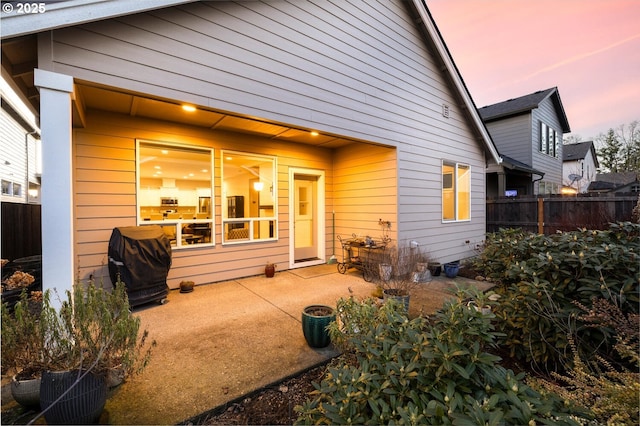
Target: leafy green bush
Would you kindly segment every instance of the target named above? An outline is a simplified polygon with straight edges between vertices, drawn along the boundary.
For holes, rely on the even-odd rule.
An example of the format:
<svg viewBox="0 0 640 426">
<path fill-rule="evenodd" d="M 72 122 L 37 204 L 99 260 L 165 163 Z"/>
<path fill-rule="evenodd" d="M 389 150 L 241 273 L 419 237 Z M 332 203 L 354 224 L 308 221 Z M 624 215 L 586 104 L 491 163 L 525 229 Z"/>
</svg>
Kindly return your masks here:
<svg viewBox="0 0 640 426">
<path fill-rule="evenodd" d="M 410 320 L 403 314 L 401 304 L 391 301 L 379 307 L 371 302 L 358 303 L 352 299 L 338 301 L 338 312 L 345 321 L 330 326 L 331 339 L 349 350 L 354 361 L 331 367 L 320 384 L 315 383 L 314 399 L 295 409 L 300 413 L 298 424 L 534 424 L 538 422 L 556 422 L 560 424 L 577 424 L 569 415 L 570 407 L 553 394 L 544 395 L 535 391 L 523 382 L 524 374 L 517 375 L 497 364 L 500 358 L 487 352 L 487 348 L 494 346 L 497 335 L 491 322 L 495 315 L 484 312 L 475 306 L 492 306 L 492 302 L 483 295 L 459 292 L 457 300 L 449 300 L 430 320 L 420 317 Z M 467 302 L 469 295 L 476 299 L 476 305 Z"/>
<path fill-rule="evenodd" d="M 506 335 L 503 343 L 511 350 L 511 354 L 547 368 L 555 369 L 572 359 L 567 336 L 576 335 L 579 353 L 589 356 L 597 353 L 608 358 L 614 357 L 613 345 L 616 341 L 611 327 L 587 327 L 578 319 L 579 309 L 573 301 L 589 306 L 592 298 L 601 298 L 612 301 L 626 313 L 637 313 L 639 305 L 640 259 L 640 225 L 630 223 L 612 224 L 608 231 L 581 230 L 548 236 L 524 233 L 516 230 L 503 230 L 488 237 L 484 250 L 475 262 L 475 267 L 481 269 L 489 279 L 497 283 L 496 291 L 502 295 L 502 301 L 495 313 L 501 321 L 500 328 Z"/>
</svg>

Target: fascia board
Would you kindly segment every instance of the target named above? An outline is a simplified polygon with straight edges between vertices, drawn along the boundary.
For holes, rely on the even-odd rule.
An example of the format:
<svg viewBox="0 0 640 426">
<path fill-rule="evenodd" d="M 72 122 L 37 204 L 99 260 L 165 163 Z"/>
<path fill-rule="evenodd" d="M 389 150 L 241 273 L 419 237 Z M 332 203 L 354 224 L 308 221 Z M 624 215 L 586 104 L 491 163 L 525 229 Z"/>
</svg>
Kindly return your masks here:
<svg viewBox="0 0 640 426">
<path fill-rule="evenodd" d="M 57 29 L 115 17 L 148 11 L 181 4 L 189 3 L 198 0 L 139 0 L 135 1 L 129 0 L 69 0 L 60 2 L 46 2 L 44 13 L 30 13 L 18 14 L 15 7 L 11 13 L 2 12 L 2 23 L 0 31 L 0 38 L 5 39 Z"/>
</svg>

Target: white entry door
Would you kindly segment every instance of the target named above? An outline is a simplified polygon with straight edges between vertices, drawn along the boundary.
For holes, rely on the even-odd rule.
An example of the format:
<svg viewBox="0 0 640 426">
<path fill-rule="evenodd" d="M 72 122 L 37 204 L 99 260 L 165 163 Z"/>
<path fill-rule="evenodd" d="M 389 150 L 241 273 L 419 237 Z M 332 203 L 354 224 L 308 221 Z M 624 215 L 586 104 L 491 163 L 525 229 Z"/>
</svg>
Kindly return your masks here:
<svg viewBox="0 0 640 426">
<path fill-rule="evenodd" d="M 320 171 L 296 170 L 291 173 L 293 193 L 291 201 L 293 215 L 292 220 L 293 237 L 292 246 L 292 267 L 324 262 L 324 215 L 324 178 Z"/>
</svg>

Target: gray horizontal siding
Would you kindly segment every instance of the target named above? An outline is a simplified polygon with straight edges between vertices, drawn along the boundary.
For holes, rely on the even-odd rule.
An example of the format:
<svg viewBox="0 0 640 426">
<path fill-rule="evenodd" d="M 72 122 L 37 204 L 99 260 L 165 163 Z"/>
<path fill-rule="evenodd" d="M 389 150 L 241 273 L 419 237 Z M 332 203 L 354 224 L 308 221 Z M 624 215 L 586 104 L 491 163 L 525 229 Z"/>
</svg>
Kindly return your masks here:
<svg viewBox="0 0 640 426">
<path fill-rule="evenodd" d="M 365 1 L 327 3 L 269 1 L 265 2 L 204 2 L 56 31 L 53 36 L 53 69 L 80 78 L 235 112 L 293 124 L 300 124 L 347 136 L 393 144 L 410 142 L 417 134 L 437 132 L 442 128 L 441 103 L 455 104 L 446 85 L 402 3 L 383 2 L 384 14 Z M 437 124 L 431 128 L 419 128 L 425 120 Z"/>
<path fill-rule="evenodd" d="M 457 97 L 427 46 L 408 9 L 412 3 L 400 0 L 388 1 L 353 0 L 303 2 L 270 0 L 263 2 L 201 2 L 53 31 L 50 42 L 40 44 L 40 67 L 89 81 L 244 115 L 260 118 L 397 148 L 397 181 L 392 186 L 397 193 L 398 239 L 414 238 L 432 244 L 442 261 L 473 255 L 462 241 L 484 236 L 484 153 L 464 111 L 457 103 Z M 472 222 L 441 224 L 440 164 L 442 160 L 457 160 L 472 166 Z M 442 104 L 450 107 L 449 119 L 442 116 Z M 393 214 L 386 206 L 383 212 Z"/>
<path fill-rule="evenodd" d="M 543 180 L 547 182 L 553 182 L 562 185 L 562 128 L 560 124 L 556 110 L 550 98 L 547 98 L 541 102 L 538 108 L 534 110 L 532 115 L 534 126 L 532 146 L 533 158 L 532 163 L 533 167 L 545 173 Z M 558 145 L 559 149 L 557 158 L 540 152 L 539 147 L 540 121 L 544 123 L 555 130 L 559 138 Z"/>
<path fill-rule="evenodd" d="M 530 113 L 507 118 L 485 124 L 500 154 L 504 155 L 524 163 L 531 165 L 532 161 L 532 126 Z"/>
</svg>

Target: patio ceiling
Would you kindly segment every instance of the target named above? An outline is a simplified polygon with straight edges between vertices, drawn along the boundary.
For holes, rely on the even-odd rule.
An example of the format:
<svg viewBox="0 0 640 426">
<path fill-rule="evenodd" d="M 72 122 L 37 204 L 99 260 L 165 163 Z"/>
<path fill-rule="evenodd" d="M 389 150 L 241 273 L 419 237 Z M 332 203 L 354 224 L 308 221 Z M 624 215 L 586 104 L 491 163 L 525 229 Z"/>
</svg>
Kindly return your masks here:
<svg viewBox="0 0 640 426">
<path fill-rule="evenodd" d="M 145 95 L 97 85 L 89 82 L 76 82 L 76 96 L 73 121 L 74 127 L 83 127 L 83 114 L 89 109 L 100 110 L 132 116 L 173 122 L 212 129 L 252 134 L 274 139 L 329 148 L 336 148 L 351 144 L 355 141 L 324 134 L 313 135 L 311 131 L 316 129 L 295 128 L 284 124 L 270 122 L 251 117 L 244 117 L 210 109 L 197 108 L 194 112 L 187 112 L 182 109 L 182 104 L 175 100 L 154 98 Z M 2 41 L 2 75 L 25 100 L 37 116 L 39 112 L 39 94 L 34 85 L 34 70 L 37 66 L 37 38 L 34 34 Z"/>
<path fill-rule="evenodd" d="M 141 95 L 83 83 L 77 83 L 76 88 L 76 110 L 74 114 L 74 126 L 82 128 L 81 111 L 90 109 L 101 110 L 125 115 L 173 122 L 211 129 L 253 134 L 273 139 L 305 144 L 329 148 L 336 148 L 350 144 L 355 141 L 324 134 L 313 134 L 311 129 L 294 128 L 286 125 L 225 113 L 211 109 L 205 109 L 198 106 L 195 111 L 185 111 L 178 101 L 154 98 Z"/>
</svg>

